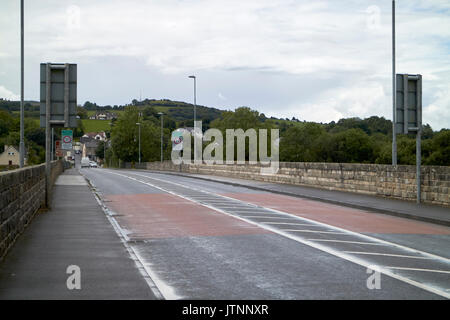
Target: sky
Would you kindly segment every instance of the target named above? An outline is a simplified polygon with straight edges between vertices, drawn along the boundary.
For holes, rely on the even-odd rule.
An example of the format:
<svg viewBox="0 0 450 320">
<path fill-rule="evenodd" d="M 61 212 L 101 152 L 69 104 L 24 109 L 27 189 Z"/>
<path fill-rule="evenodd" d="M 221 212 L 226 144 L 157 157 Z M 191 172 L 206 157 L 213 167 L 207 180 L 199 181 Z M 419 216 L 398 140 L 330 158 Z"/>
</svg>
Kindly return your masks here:
<svg viewBox="0 0 450 320">
<path fill-rule="evenodd" d="M 78 0 L 25 0 L 25 100 L 39 100 L 39 64 L 43 62 L 78 64 L 78 104 L 90 101 L 102 105 L 116 105 L 130 103 L 132 99 L 149 98 L 193 102 L 193 81 L 188 75 L 197 76 L 197 104 L 230 110 L 244 105 L 270 116 L 320 122 L 336 121 L 345 117 L 369 117 L 375 115 L 392 119 L 392 77 L 391 0 L 309 0 Z M 423 74 L 423 122 L 431 125 L 433 129 L 450 128 L 450 0 L 397 0 L 397 73 Z M 0 0 L 0 98 L 20 100 L 20 0 Z"/>
</svg>

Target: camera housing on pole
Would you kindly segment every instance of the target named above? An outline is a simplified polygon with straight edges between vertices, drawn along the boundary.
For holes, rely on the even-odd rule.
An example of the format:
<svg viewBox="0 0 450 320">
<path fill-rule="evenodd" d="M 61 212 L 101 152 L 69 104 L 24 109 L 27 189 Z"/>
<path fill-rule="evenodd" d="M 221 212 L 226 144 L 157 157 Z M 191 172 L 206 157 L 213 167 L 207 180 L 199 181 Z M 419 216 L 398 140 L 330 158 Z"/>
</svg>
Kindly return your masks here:
<svg viewBox="0 0 450 320">
<path fill-rule="evenodd" d="M 422 122 L 422 75 L 396 74 L 396 121 L 395 125 L 397 134 L 405 134 L 416 133 L 416 162 L 417 170 L 416 174 L 417 190 L 417 203 L 420 203 L 421 199 L 421 144 Z"/>
<path fill-rule="evenodd" d="M 51 168 L 51 129 L 55 127 L 69 128 L 73 128 L 77 126 L 76 112 L 77 100 L 77 64 L 44 63 L 40 63 L 40 126 L 46 128 L 46 197 L 45 202 L 47 207 L 49 207 L 49 199 Z"/>
</svg>

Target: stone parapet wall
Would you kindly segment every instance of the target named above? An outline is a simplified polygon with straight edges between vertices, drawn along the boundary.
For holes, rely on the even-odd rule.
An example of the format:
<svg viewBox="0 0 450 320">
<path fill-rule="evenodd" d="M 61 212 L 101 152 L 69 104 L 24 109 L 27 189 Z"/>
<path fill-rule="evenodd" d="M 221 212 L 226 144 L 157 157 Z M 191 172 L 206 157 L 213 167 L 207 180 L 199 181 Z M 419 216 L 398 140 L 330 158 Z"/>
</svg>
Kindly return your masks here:
<svg viewBox="0 0 450 320">
<path fill-rule="evenodd" d="M 38 211 L 45 203 L 45 164 L 33 166 L 24 168 L 0 173 L 0 260 L 6 253 L 13 244 L 17 238 L 24 230 Z M 51 182 L 51 186 L 55 182 L 57 177 L 63 170 L 63 165 L 62 161 L 52 161 Z"/>
<path fill-rule="evenodd" d="M 221 165 L 191 164 L 175 165 L 170 161 L 142 163 L 135 168 L 142 169 L 204 174 L 262 181 L 315 187 L 330 190 L 337 190 L 414 201 L 416 200 L 416 167 L 404 165 L 397 166 L 373 164 L 311 163 L 287 162 L 281 162 L 278 173 L 269 175 L 261 174 L 261 165 Z M 421 166 L 421 195 L 423 203 L 435 204 L 450 206 L 450 167 L 438 166 Z"/>
</svg>

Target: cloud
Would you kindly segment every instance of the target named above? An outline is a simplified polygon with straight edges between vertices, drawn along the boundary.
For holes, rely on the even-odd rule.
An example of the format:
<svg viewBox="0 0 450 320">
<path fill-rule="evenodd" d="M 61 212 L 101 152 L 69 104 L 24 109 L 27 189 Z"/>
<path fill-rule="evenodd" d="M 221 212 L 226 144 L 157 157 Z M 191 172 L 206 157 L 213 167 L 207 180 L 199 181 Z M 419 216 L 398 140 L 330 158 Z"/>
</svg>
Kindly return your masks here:
<svg viewBox="0 0 450 320">
<path fill-rule="evenodd" d="M 357 116 L 362 118 L 374 115 L 383 116 L 389 118 L 391 115 L 380 110 L 380 106 L 386 104 L 390 98 L 386 94 L 384 88 L 380 85 L 376 83 L 363 83 L 348 87 L 341 87 L 331 89 L 322 93 L 320 98 L 312 102 L 306 102 L 299 101 L 294 103 L 280 111 L 274 113 L 280 117 L 295 117 L 301 120 L 320 122 L 328 122 L 345 117 L 353 117 Z"/>
<path fill-rule="evenodd" d="M 0 85 L 0 98 L 2 98 L 6 100 L 20 100 L 20 96 L 15 94 L 3 86 Z"/>
<path fill-rule="evenodd" d="M 311 82 L 322 81 L 327 83 L 327 87 L 309 88 L 312 96 L 300 101 L 296 90 L 288 91 L 279 85 L 271 101 L 255 96 L 240 96 L 254 105 L 262 108 L 266 114 L 278 114 L 284 117 L 303 110 L 306 116 L 335 120 L 342 116 L 357 116 L 382 115 L 391 118 L 391 2 L 344 0 L 340 1 L 324 0 L 311 1 L 301 0 L 208 0 L 122 1 L 118 0 L 102 1 L 79 0 L 75 2 L 67 0 L 46 0 L 26 3 L 26 51 L 29 66 L 48 61 L 70 61 L 86 65 L 85 72 L 91 72 L 89 99 L 96 100 L 104 99 L 109 104 L 116 104 L 109 92 L 96 90 L 95 75 L 106 72 L 95 68 L 107 57 L 116 57 L 126 61 L 133 59 L 154 76 L 166 79 L 193 73 L 212 73 L 249 74 L 241 79 L 233 77 L 227 88 L 227 102 L 238 106 L 245 103 L 233 99 L 237 90 L 261 79 L 276 74 L 278 83 L 287 83 L 300 76 Z M 440 109 L 442 118 L 435 117 L 436 112 L 425 113 L 434 129 L 450 124 L 447 100 L 440 98 L 441 86 L 450 86 L 450 6 L 447 0 L 412 0 L 397 2 L 397 72 L 402 73 L 421 73 L 424 77 L 424 110 Z M 12 0 L 3 0 L 5 9 L 0 14 L 0 70 L 9 65 L 18 67 L 18 32 L 7 31 L 18 24 L 18 4 Z M 141 85 L 142 79 L 137 78 L 135 67 L 124 63 L 117 77 L 129 78 L 128 87 L 130 91 Z M 0 73 L 0 85 L 17 90 L 17 83 Z M 202 104 L 216 106 L 224 100 L 213 93 Z M 157 95 L 162 81 L 156 81 L 151 91 Z M 179 96 L 184 87 L 173 86 L 173 96 Z M 260 92 L 265 89 L 261 83 Z"/>
</svg>

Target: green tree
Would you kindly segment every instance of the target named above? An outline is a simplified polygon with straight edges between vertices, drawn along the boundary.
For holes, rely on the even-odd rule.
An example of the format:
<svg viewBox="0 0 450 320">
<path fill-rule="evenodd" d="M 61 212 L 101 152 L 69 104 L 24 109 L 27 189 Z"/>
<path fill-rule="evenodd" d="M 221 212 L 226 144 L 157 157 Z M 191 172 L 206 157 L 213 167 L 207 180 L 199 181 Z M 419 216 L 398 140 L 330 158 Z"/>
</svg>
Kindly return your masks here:
<svg viewBox="0 0 450 320">
<path fill-rule="evenodd" d="M 76 111 L 77 109 L 77 116 L 81 117 L 79 118 L 82 119 L 86 119 L 88 118 L 88 114 L 87 111 L 84 107 L 77 106 Z"/>
<path fill-rule="evenodd" d="M 103 159 L 105 159 L 105 141 L 100 141 L 98 144 L 98 145 L 95 152 L 96 157 Z"/>
<path fill-rule="evenodd" d="M 8 135 L 8 133 L 14 129 L 13 124 L 14 124 L 14 120 L 12 116 L 11 116 L 9 112 L 2 110 L 0 110 L 0 137 Z"/>
<path fill-rule="evenodd" d="M 134 105 L 126 108 L 124 112 L 118 118 L 113 127 L 111 135 L 112 146 L 114 154 L 120 159 L 127 162 L 137 162 L 139 158 L 139 126 L 135 123 L 140 123 L 141 129 L 140 139 L 141 141 L 141 161 L 155 161 L 160 159 L 160 127 L 155 126 L 151 120 L 139 119 L 139 110 Z M 169 139 L 169 132 L 166 130 L 166 139 Z"/>
<path fill-rule="evenodd" d="M 320 137 L 326 133 L 325 129 L 320 125 L 316 123 L 302 123 L 301 125 L 289 127 L 282 137 L 280 143 L 280 161 L 297 162 L 309 162 L 318 161 L 320 150 L 317 146 L 317 142 Z"/>
<path fill-rule="evenodd" d="M 333 162 L 362 163 L 371 163 L 374 159 L 374 147 L 368 135 L 362 129 L 349 129 L 333 135 L 330 146 L 333 148 L 332 153 L 330 156 Z"/>
<path fill-rule="evenodd" d="M 450 130 L 446 129 L 443 129 L 432 138 L 431 143 L 431 150 L 429 157 L 425 159 L 424 164 L 431 165 L 450 166 Z"/>
</svg>

